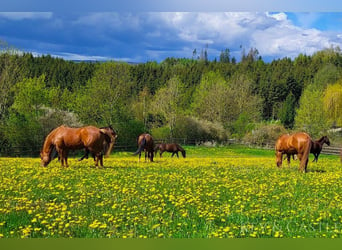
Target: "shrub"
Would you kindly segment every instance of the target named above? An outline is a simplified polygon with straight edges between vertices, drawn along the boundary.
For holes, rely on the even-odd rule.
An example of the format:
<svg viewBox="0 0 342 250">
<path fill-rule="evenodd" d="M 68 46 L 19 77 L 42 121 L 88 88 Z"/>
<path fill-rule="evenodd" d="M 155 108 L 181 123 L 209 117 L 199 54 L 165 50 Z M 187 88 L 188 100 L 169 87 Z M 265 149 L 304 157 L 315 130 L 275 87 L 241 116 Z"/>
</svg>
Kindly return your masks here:
<svg viewBox="0 0 342 250">
<path fill-rule="evenodd" d="M 256 126 L 256 128 L 251 131 L 252 132 L 247 133 L 243 139 L 246 142 L 257 145 L 262 146 L 275 143 L 276 139 L 282 134 L 287 133 L 287 131 L 284 126 L 276 123 L 274 124 L 260 124 Z"/>
<path fill-rule="evenodd" d="M 197 142 L 200 141 L 207 141 L 212 140 L 220 142 L 224 141 L 228 139 L 228 133 L 220 123 L 216 122 L 211 122 L 203 120 L 198 119 L 193 117 L 182 116 L 177 118 L 174 131 L 174 136 L 178 138 L 184 138 L 189 141 L 189 140 Z"/>
</svg>

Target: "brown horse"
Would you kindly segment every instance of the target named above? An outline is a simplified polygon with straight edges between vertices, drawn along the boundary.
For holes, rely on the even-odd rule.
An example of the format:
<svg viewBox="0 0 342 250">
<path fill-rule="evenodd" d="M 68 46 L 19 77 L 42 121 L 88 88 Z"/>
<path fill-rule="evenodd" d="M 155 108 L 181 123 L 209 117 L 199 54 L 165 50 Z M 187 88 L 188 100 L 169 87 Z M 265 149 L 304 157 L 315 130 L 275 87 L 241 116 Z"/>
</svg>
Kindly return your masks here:
<svg viewBox="0 0 342 250">
<path fill-rule="evenodd" d="M 297 154 L 300 161 L 300 170 L 304 172 L 307 172 L 307 168 L 308 160 L 310 152 L 312 145 L 312 141 L 309 135 L 305 133 L 300 132 L 291 135 L 287 134 L 280 136 L 277 140 L 275 145 L 276 157 L 276 162 L 278 167 L 281 167 L 282 163 L 283 154 L 287 154 L 288 156 L 288 162 L 289 160 L 289 156 L 292 154 Z"/>
<path fill-rule="evenodd" d="M 324 136 L 319 139 L 315 141 L 312 141 L 312 146 L 310 152 L 311 153 L 314 155 L 314 159 L 313 162 L 317 162 L 319 156 L 323 147 L 324 142 L 325 143 L 329 146 L 330 146 L 330 141 L 327 136 Z M 291 154 L 286 154 L 285 157 L 287 157 L 289 164 L 290 160 Z M 294 159 L 294 155 L 296 154 L 292 154 L 292 158 Z"/>
<path fill-rule="evenodd" d="M 182 155 L 184 159 L 186 157 L 186 153 L 184 149 L 178 144 L 174 143 L 169 144 L 163 143 L 159 144 L 155 147 L 155 152 L 156 154 L 159 149 L 160 153 L 160 156 L 161 158 L 164 151 L 172 153 L 172 158 L 176 153 L 178 159 L 179 157 L 178 153 L 179 151 L 183 154 Z"/>
<path fill-rule="evenodd" d="M 71 128 L 63 125 L 53 130 L 46 138 L 42 149 L 40 154 L 41 158 L 41 162 L 42 166 L 47 166 L 53 158 L 51 156 L 54 149 L 57 151 L 62 166 L 68 167 L 68 163 L 67 161 L 69 150 L 85 149 L 94 154 L 96 158 L 95 162 L 95 166 L 98 166 L 98 162 L 100 161 L 100 165 L 103 166 L 103 156 L 102 152 L 104 148 L 104 142 L 110 142 L 105 153 L 108 155 L 112 149 L 116 138 L 116 133 L 111 129 L 100 129 L 96 127 L 92 126 L 88 126 L 79 128 Z"/>
<path fill-rule="evenodd" d="M 330 146 L 330 141 L 327 136 L 324 136 L 319 139 L 320 140 L 313 141 L 313 142 L 310 153 L 312 153 L 313 154 L 315 158 L 314 158 L 313 162 L 317 161 L 323 147 L 324 142 L 325 143 L 329 146 Z"/>
<path fill-rule="evenodd" d="M 153 139 L 151 135 L 146 133 L 139 135 L 137 142 L 138 140 L 138 150 L 133 154 L 135 155 L 139 154 L 139 162 L 141 157 L 141 153 L 144 149 L 145 153 L 145 162 L 147 157 L 149 158 L 151 162 L 153 162 L 154 150 L 155 144 Z"/>
<path fill-rule="evenodd" d="M 102 131 L 106 131 L 106 135 L 110 135 L 105 137 L 105 141 L 103 143 L 103 149 L 102 156 L 104 152 L 108 152 L 107 153 L 104 157 L 108 157 L 110 152 L 111 152 L 114 145 L 115 141 L 117 137 L 117 134 L 111 126 L 110 125 L 107 127 L 101 127 L 100 130 Z M 85 150 L 85 154 L 78 160 L 81 161 L 84 159 L 88 159 L 90 151 L 86 148 Z M 96 160 L 95 155 L 96 154 L 92 153 L 92 158 L 93 156 L 94 162 Z"/>
</svg>

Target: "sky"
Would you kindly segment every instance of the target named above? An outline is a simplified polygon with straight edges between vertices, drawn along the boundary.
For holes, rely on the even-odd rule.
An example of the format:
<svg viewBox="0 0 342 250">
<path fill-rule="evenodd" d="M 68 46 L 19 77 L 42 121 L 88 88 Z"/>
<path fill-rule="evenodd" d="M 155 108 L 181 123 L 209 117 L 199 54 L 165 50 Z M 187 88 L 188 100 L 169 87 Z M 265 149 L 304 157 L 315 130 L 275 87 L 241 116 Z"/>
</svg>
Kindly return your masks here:
<svg viewBox="0 0 342 250">
<path fill-rule="evenodd" d="M 192 58 L 194 50 L 199 54 L 203 49 L 207 48 L 209 59 L 218 58 L 222 50 L 229 49 L 231 56 L 239 59 L 243 50 L 247 51 L 251 48 L 257 49 L 261 57 L 267 61 L 279 58 L 289 57 L 293 59 L 301 53 L 309 55 L 323 49 L 338 46 L 342 48 L 342 6 L 338 1 L 328 0 L 321 6 L 315 1 L 300 1 L 304 6 L 295 3 L 291 0 L 285 1 L 290 5 L 271 5 L 277 1 L 262 0 L 257 2 L 248 0 L 232 1 L 213 0 L 209 1 L 182 1 L 178 0 L 168 1 L 146 0 L 134 1 L 130 0 L 122 1 L 115 5 L 108 0 L 88 1 L 81 1 L 83 8 L 73 2 L 60 0 L 47 6 L 45 1 L 38 0 L 21 2 L 17 0 L 11 0 L 3 5 L 0 14 L 0 40 L 21 51 L 30 52 L 37 56 L 47 54 L 69 60 L 94 60 L 98 61 L 111 60 L 133 62 L 162 61 L 169 57 L 184 58 Z"/>
</svg>

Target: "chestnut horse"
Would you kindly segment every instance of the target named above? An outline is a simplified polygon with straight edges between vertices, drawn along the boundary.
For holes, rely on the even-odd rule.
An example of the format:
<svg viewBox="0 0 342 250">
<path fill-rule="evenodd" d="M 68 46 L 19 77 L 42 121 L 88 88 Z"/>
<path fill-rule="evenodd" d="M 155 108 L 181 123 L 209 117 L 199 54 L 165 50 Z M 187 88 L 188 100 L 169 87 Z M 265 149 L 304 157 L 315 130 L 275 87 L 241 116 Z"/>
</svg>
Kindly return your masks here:
<svg viewBox="0 0 342 250">
<path fill-rule="evenodd" d="M 288 162 L 290 154 L 297 154 L 300 161 L 300 170 L 303 172 L 307 172 L 307 168 L 308 160 L 310 152 L 312 145 L 312 141 L 309 135 L 303 132 L 299 132 L 291 135 L 287 134 L 280 136 L 277 140 L 275 145 L 276 157 L 276 162 L 278 167 L 281 167 L 282 163 L 283 154 L 288 154 Z"/>
<path fill-rule="evenodd" d="M 104 156 L 108 157 L 110 152 L 111 152 L 114 145 L 115 141 L 117 137 L 117 134 L 111 126 L 107 126 L 109 127 L 101 127 L 100 130 L 105 131 L 106 131 L 106 134 L 110 136 L 105 137 L 105 141 L 103 143 L 103 150 L 102 155 L 104 151 L 108 153 Z M 77 161 L 81 161 L 84 159 L 88 159 L 90 151 L 86 148 L 85 150 L 85 154 Z M 93 156 L 94 162 L 96 160 L 95 155 L 96 154 L 92 153 L 92 158 Z"/>
<path fill-rule="evenodd" d="M 103 166 L 103 156 L 102 152 L 104 148 L 104 144 L 109 141 L 109 145 L 106 149 L 106 155 L 108 155 L 112 149 L 116 138 L 116 133 L 111 128 L 105 129 L 100 129 L 96 127 L 92 126 L 88 126 L 79 128 L 71 128 L 63 125 L 56 128 L 49 134 L 47 136 L 44 142 L 43 147 L 40 154 L 41 158 L 41 166 L 47 166 L 53 158 L 51 156 L 54 149 L 57 151 L 62 166 L 68 167 L 68 163 L 67 161 L 69 150 L 85 149 L 94 154 L 96 158 L 95 162 L 95 166 L 98 166 L 98 162 L 100 161 L 100 165 Z"/>
<path fill-rule="evenodd" d="M 329 146 L 330 146 L 330 141 L 327 136 L 324 136 L 319 139 L 315 141 L 312 141 L 312 146 L 310 152 L 311 153 L 314 155 L 314 159 L 313 162 L 317 162 L 319 156 L 322 150 L 323 146 L 324 142 L 325 143 Z M 286 154 L 287 160 L 288 158 L 288 164 L 290 161 L 291 154 Z M 294 155 L 296 154 L 292 154 L 292 158 L 294 159 Z"/>
<path fill-rule="evenodd" d="M 139 135 L 137 142 L 138 140 L 138 150 L 133 154 L 135 155 L 139 154 L 139 161 L 140 163 L 141 153 L 144 149 L 145 153 L 145 162 L 147 157 L 149 158 L 152 163 L 153 161 L 154 149 L 155 145 L 154 141 L 151 135 L 146 133 Z"/>
<path fill-rule="evenodd" d="M 172 153 L 172 158 L 176 153 L 178 159 L 179 157 L 178 153 L 179 151 L 183 154 L 182 155 L 184 159 L 186 157 L 186 153 L 184 149 L 178 144 L 174 143 L 169 144 L 164 143 L 158 144 L 157 145 L 155 148 L 155 152 L 156 154 L 159 149 L 160 153 L 160 156 L 161 158 L 164 151 Z"/>
</svg>

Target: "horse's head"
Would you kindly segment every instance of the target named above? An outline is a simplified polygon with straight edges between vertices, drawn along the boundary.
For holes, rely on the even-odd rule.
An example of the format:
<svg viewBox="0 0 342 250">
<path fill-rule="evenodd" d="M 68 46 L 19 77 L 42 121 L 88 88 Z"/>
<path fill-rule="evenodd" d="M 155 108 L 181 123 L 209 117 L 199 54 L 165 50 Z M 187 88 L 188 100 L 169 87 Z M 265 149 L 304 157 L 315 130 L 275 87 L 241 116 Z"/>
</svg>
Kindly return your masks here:
<svg viewBox="0 0 342 250">
<path fill-rule="evenodd" d="M 41 151 L 40 154 L 41 162 L 41 166 L 45 167 L 50 163 L 51 159 L 50 153 L 48 153 Z"/>
<path fill-rule="evenodd" d="M 184 149 L 183 151 L 181 151 L 183 158 L 186 158 L 186 153 Z"/>
<path fill-rule="evenodd" d="M 109 144 L 108 148 L 106 145 L 105 154 L 106 157 L 109 156 L 109 155 L 113 148 L 115 143 L 116 139 L 118 136 L 114 129 L 110 126 L 107 127 L 104 127 L 100 128 L 101 133 L 105 134 L 110 140 L 106 143 L 110 143 Z"/>
<path fill-rule="evenodd" d="M 276 151 L 276 161 L 277 167 L 281 167 L 282 163 L 282 152 L 278 151 Z"/>
<path fill-rule="evenodd" d="M 328 137 L 326 136 L 324 136 L 324 141 L 329 147 L 330 145 L 330 141 Z"/>
<path fill-rule="evenodd" d="M 102 127 L 100 128 L 101 132 L 102 132 L 110 137 L 111 141 L 111 142 L 115 142 L 115 141 L 118 136 L 115 130 L 109 125 L 108 127 Z"/>
</svg>

